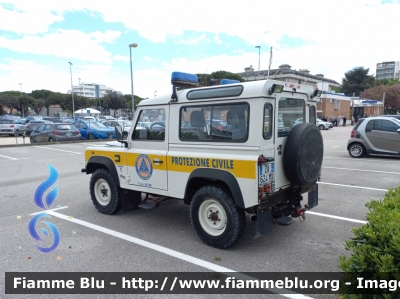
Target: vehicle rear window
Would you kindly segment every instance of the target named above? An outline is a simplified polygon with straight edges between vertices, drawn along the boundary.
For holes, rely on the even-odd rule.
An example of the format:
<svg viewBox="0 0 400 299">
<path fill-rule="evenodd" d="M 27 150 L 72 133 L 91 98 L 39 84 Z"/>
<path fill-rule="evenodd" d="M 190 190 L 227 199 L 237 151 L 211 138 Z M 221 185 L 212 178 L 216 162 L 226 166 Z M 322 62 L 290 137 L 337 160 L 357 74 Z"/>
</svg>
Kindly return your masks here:
<svg viewBox="0 0 400 299">
<path fill-rule="evenodd" d="M 13 124 L 13 120 L 0 120 L 0 124 Z"/>
<path fill-rule="evenodd" d="M 285 98 L 283 97 L 279 99 L 278 114 L 279 115 L 278 122 L 278 137 L 283 137 L 288 136 L 291 130 L 295 124 L 295 121 L 300 118 L 305 119 L 305 100 L 298 98 Z"/>
<path fill-rule="evenodd" d="M 360 119 L 357 123 L 353 129 L 353 130 L 357 130 L 358 128 L 365 119 Z"/>
<path fill-rule="evenodd" d="M 70 130 L 75 129 L 75 127 L 71 125 L 57 125 L 57 129 L 62 130 Z"/>
</svg>

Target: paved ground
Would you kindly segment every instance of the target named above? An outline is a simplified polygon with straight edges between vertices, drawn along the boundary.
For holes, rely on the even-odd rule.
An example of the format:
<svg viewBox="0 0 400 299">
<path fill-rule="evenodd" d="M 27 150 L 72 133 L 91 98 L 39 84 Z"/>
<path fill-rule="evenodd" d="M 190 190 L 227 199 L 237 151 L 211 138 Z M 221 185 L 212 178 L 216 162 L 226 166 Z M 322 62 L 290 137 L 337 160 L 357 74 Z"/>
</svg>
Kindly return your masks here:
<svg viewBox="0 0 400 299">
<path fill-rule="evenodd" d="M 79 172 L 84 165 L 83 152 L 89 143 L 34 145 L 30 146 L 0 147 L 0 164 L 2 175 L 0 179 L 0 198 L 2 205 L 0 212 L 0 250 L 2 254 L 0 258 L 0 298 L 4 292 L 4 273 L 10 271 L 38 272 L 45 271 L 95 271 L 138 272 L 142 271 L 197 272 L 209 271 L 219 267 L 241 272 L 338 272 L 338 256 L 346 253 L 343 243 L 352 236 L 352 229 L 361 225 L 367 211 L 364 205 L 370 200 L 383 198 L 386 189 L 399 186 L 400 171 L 400 158 L 368 156 L 360 159 L 350 158 L 345 147 L 351 131 L 351 126 L 334 128 L 323 132 L 325 152 L 323 166 L 322 181 L 319 187 L 319 206 L 309 212 L 304 223 L 296 221 L 289 227 L 275 226 L 270 234 L 255 240 L 251 239 L 251 222 L 248 223 L 244 236 L 237 245 L 227 250 L 219 250 L 206 246 L 199 240 L 190 223 L 189 208 L 178 200 L 168 200 L 152 211 L 140 210 L 113 216 L 99 214 L 91 202 L 88 188 L 90 177 Z M 33 196 L 39 184 L 48 178 L 47 162 L 51 164 L 61 173 L 58 180 L 59 194 L 54 204 L 63 208 L 52 213 L 51 221 L 60 230 L 61 240 L 59 247 L 49 254 L 40 253 L 33 245 L 41 244 L 30 237 L 27 227 L 33 213 L 40 211 L 33 201 Z M 29 298 L 54 298 L 49 295 L 30 295 Z M 269 295 L 268 298 L 284 298 L 278 295 Z M 90 297 L 86 295 L 73 295 L 79 298 Z M 324 298 L 318 295 L 308 295 L 313 298 Z M 216 297 L 216 295 L 201 295 L 201 297 Z M 89 298 L 104 298 L 96 295 Z M 118 294 L 118 298 L 129 297 Z"/>
</svg>

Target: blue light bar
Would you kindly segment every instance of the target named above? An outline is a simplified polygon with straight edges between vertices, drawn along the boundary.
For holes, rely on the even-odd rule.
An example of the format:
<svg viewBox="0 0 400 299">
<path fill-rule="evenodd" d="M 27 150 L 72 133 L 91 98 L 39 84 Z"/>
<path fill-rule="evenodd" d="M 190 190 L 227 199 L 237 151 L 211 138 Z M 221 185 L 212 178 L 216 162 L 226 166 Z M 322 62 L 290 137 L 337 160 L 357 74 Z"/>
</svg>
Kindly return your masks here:
<svg viewBox="0 0 400 299">
<path fill-rule="evenodd" d="M 198 79 L 196 75 L 194 74 L 185 73 L 181 72 L 173 72 L 171 76 L 171 83 L 174 84 L 178 83 L 179 84 L 184 84 L 193 85 L 193 84 L 197 85 L 198 83 Z"/>
<path fill-rule="evenodd" d="M 232 84 L 239 83 L 241 82 L 239 80 L 223 79 L 220 81 L 220 85 Z"/>
</svg>

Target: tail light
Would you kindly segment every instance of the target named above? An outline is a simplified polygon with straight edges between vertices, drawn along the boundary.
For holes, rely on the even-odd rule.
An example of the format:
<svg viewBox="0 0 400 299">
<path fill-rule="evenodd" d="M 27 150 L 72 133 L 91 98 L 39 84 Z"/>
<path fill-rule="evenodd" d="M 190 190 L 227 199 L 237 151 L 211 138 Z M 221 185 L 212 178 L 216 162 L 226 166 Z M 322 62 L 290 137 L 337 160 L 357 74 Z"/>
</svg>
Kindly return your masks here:
<svg viewBox="0 0 400 299">
<path fill-rule="evenodd" d="M 80 131 L 78 130 L 74 131 L 78 134 L 80 134 Z"/>
<path fill-rule="evenodd" d="M 58 130 L 54 130 L 53 133 L 56 135 L 60 135 L 60 132 Z"/>
<path fill-rule="evenodd" d="M 11 123 L 10 128 L 13 128 L 15 126 L 12 124 Z"/>
<path fill-rule="evenodd" d="M 354 138 L 355 134 L 355 131 L 353 129 L 351 132 L 351 138 Z"/>
</svg>

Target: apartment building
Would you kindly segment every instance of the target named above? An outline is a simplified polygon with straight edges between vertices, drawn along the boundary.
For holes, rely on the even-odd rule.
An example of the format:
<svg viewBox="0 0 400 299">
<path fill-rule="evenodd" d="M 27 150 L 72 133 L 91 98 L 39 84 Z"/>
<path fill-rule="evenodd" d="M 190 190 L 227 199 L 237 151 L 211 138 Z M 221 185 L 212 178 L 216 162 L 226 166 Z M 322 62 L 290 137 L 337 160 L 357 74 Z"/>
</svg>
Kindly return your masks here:
<svg viewBox="0 0 400 299">
<path fill-rule="evenodd" d="M 376 80 L 377 80 L 388 79 L 386 80 L 394 79 L 399 80 L 400 65 L 400 61 L 392 61 L 388 62 L 385 62 L 377 63 L 376 68 Z"/>
<path fill-rule="evenodd" d="M 90 98 L 99 98 L 103 97 L 106 93 L 108 91 L 113 91 L 114 89 L 105 85 L 101 84 L 93 83 L 82 83 L 77 86 L 73 86 L 74 92 L 74 94 L 85 97 Z M 66 92 L 71 93 L 71 89 Z"/>
</svg>

